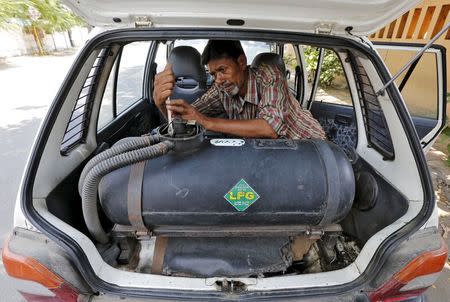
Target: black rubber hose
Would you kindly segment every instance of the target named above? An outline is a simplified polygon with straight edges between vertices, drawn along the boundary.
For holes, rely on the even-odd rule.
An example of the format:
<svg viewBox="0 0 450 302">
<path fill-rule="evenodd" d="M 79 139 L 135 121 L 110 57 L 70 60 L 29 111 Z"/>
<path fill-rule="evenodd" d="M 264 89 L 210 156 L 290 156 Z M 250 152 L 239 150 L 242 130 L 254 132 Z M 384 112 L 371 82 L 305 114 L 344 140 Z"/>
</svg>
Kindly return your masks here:
<svg viewBox="0 0 450 302">
<path fill-rule="evenodd" d="M 81 173 L 78 184 L 78 191 L 81 197 L 83 186 L 86 176 L 92 168 L 100 162 L 104 160 L 125 152 L 142 148 L 152 145 L 159 142 L 159 135 L 144 135 L 146 136 L 137 137 L 125 138 L 119 141 L 111 147 L 111 148 L 100 153 L 95 156 L 86 164 Z"/>
<path fill-rule="evenodd" d="M 87 175 L 86 175 L 81 194 L 83 215 L 86 224 L 89 231 L 96 240 L 101 243 L 104 244 L 108 243 L 108 238 L 100 222 L 97 209 L 97 204 L 98 186 L 102 177 L 113 171 L 121 168 L 141 161 L 148 160 L 161 156 L 172 150 L 174 146 L 173 142 L 165 141 L 154 145 L 120 154 L 104 160 L 100 162 L 95 166 L 91 168 Z"/>
</svg>

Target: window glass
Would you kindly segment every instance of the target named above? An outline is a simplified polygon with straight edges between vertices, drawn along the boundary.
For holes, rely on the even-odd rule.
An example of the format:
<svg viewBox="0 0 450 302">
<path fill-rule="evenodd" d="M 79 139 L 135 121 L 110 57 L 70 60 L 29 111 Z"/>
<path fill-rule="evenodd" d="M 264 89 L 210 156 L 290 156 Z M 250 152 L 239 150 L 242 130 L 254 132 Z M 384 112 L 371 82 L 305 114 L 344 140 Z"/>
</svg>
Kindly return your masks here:
<svg viewBox="0 0 450 302">
<path fill-rule="evenodd" d="M 195 48 L 201 55 L 208 41 L 203 39 L 201 40 L 176 40 L 174 43 L 174 47 L 181 46 L 190 46 Z"/>
<path fill-rule="evenodd" d="M 117 83 L 116 101 L 117 103 L 117 114 L 119 114 L 136 102 L 142 98 L 144 73 L 145 64 L 149 49 L 150 42 L 146 41 L 147 42 L 136 42 L 128 44 L 124 46 L 120 60 Z"/>
<path fill-rule="evenodd" d="M 114 74 L 116 69 L 117 61 L 113 67 L 110 74 L 103 96 L 99 113 L 97 129 L 101 129 L 114 119 L 113 104 L 114 82 Z"/>
<path fill-rule="evenodd" d="M 363 118 L 365 126 L 369 147 L 372 147 L 382 154 L 387 159 L 394 159 L 394 150 L 392 140 L 389 129 L 387 125 L 386 118 L 379 102 L 379 100 L 369 77 L 361 62 L 361 58 L 357 57 L 349 56 L 352 61 L 357 88 L 359 91 L 359 100 L 363 114 Z"/>
<path fill-rule="evenodd" d="M 244 51 L 246 55 L 249 66 L 253 60 L 258 53 L 269 52 L 275 52 L 276 50 L 275 43 L 260 42 L 254 41 L 241 41 L 242 46 Z M 208 41 L 203 39 L 201 40 L 176 40 L 174 43 L 174 47 L 181 46 L 191 46 L 196 48 L 201 55 Z M 166 62 L 165 55 L 164 51 L 164 58 L 162 61 L 162 55 L 163 51 L 158 50 L 157 54 L 157 58 L 159 53 L 161 57 L 158 63 L 158 72 L 164 68 Z M 159 67 L 160 63 L 162 63 L 162 68 Z"/>
<path fill-rule="evenodd" d="M 249 65 L 251 64 L 253 60 L 259 53 L 270 52 L 276 52 L 276 47 L 274 43 L 261 42 L 251 41 L 241 41 L 242 46 L 245 53 L 247 57 L 247 61 Z"/>
<path fill-rule="evenodd" d="M 407 107 L 412 116 L 431 118 L 438 119 L 438 110 L 437 67 L 436 54 L 431 52 L 425 52 L 419 61 L 402 90 L 402 94 Z M 392 75 L 396 74 L 400 68 L 412 59 L 417 53 L 417 51 L 401 50 L 397 49 L 395 50 L 379 50 L 380 55 L 384 60 Z M 397 85 L 401 84 L 407 72 L 405 71 L 395 81 Z"/>
<path fill-rule="evenodd" d="M 292 44 L 285 44 L 284 47 L 283 56 L 283 60 L 285 64 L 286 70 L 289 73 L 286 75 L 289 87 L 293 90 L 295 90 L 295 69 L 298 64 L 296 54 L 294 50 L 294 48 Z"/>
<path fill-rule="evenodd" d="M 60 151 L 62 155 L 66 155 L 74 148 L 81 143 L 87 134 L 89 118 L 92 110 L 92 105 L 94 101 L 97 90 L 96 89 L 104 67 L 110 52 L 109 48 L 105 48 L 100 50 L 96 59 L 81 89 L 74 107 L 61 144 Z"/>
<path fill-rule="evenodd" d="M 157 66 L 156 72 L 158 73 L 164 70 L 167 61 L 166 57 L 167 51 L 167 44 L 165 43 L 159 43 L 158 46 L 155 59 L 155 64 L 156 62 Z"/>
<path fill-rule="evenodd" d="M 333 50 L 325 49 L 320 76 L 319 84 L 315 96 L 314 100 L 323 102 L 353 106 L 351 95 L 342 64 L 338 56 Z M 307 66 L 309 86 L 312 86 L 319 56 L 319 48 L 307 46 L 304 47 Z M 307 98 L 309 99 L 310 95 L 308 93 Z"/>
<path fill-rule="evenodd" d="M 247 64 L 250 66 L 254 58 L 254 57 L 260 53 L 267 52 L 276 52 L 276 44 L 274 43 L 259 42 L 253 41 L 241 41 L 242 46 L 245 53 L 247 57 Z M 189 46 L 193 47 L 198 50 L 201 55 L 205 47 L 209 40 L 203 39 L 197 39 L 195 40 L 178 40 L 174 41 L 173 47 L 182 46 Z M 164 43 L 160 43 L 157 51 L 155 61 L 157 64 L 157 72 L 161 72 L 165 68 L 167 61 L 167 49 L 168 45 Z M 207 84 L 209 88 L 213 82 L 213 78 L 210 76 L 208 76 Z"/>
</svg>

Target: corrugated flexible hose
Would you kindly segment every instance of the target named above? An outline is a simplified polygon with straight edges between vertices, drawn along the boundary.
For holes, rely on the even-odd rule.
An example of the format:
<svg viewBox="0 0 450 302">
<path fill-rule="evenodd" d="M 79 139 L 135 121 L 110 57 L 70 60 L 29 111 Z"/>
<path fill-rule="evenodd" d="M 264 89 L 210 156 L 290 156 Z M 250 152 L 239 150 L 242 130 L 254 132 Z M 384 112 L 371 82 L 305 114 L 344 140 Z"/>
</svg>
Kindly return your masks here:
<svg viewBox="0 0 450 302">
<path fill-rule="evenodd" d="M 154 144 L 159 142 L 160 140 L 158 135 L 147 135 L 139 137 L 125 138 L 119 141 L 113 146 L 109 149 L 102 152 L 93 157 L 84 167 L 80 176 L 78 186 L 78 190 L 81 197 L 83 186 L 86 176 L 92 168 L 100 162 L 107 159 L 122 153 L 146 147 Z"/>
<path fill-rule="evenodd" d="M 93 167 L 89 171 L 86 176 L 82 187 L 82 191 L 81 195 L 82 199 L 82 207 L 84 219 L 88 229 L 92 236 L 100 243 L 105 244 L 109 241 L 105 231 L 101 225 L 98 213 L 97 206 L 98 186 L 103 176 L 113 171 L 121 168 L 141 161 L 148 160 L 164 155 L 170 151 L 174 146 L 173 142 L 165 141 L 154 145 L 116 155 L 99 162 Z"/>
</svg>

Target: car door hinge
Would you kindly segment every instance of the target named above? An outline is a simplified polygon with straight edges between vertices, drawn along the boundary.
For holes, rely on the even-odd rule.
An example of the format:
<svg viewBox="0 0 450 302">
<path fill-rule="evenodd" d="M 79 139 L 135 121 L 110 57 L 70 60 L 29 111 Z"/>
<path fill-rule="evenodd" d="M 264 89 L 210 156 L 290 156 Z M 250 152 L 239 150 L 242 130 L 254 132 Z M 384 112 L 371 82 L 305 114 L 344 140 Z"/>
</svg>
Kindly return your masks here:
<svg viewBox="0 0 450 302">
<path fill-rule="evenodd" d="M 329 23 L 319 23 L 315 28 L 315 33 L 320 34 L 328 34 L 328 35 L 332 34 L 333 26 L 333 24 Z"/>
<path fill-rule="evenodd" d="M 135 26 L 136 28 L 151 27 L 153 24 L 149 16 L 136 16 L 135 19 Z"/>
</svg>

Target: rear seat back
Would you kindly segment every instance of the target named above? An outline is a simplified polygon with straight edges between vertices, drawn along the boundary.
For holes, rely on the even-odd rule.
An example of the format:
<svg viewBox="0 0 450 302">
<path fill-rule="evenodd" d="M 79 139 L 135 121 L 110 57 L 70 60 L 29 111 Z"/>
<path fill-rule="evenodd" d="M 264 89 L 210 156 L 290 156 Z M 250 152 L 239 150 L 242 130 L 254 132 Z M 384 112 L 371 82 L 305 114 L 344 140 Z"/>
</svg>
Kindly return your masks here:
<svg viewBox="0 0 450 302">
<path fill-rule="evenodd" d="M 205 69 L 201 62 L 201 55 L 195 48 L 188 46 L 177 46 L 171 52 L 168 60 L 172 65 L 172 67 L 176 80 L 171 99 L 183 99 L 189 103 L 193 103 L 198 98 L 202 96 L 207 91 L 206 83 L 207 77 Z"/>
<path fill-rule="evenodd" d="M 251 67 L 257 68 L 258 67 L 262 64 L 264 63 L 268 65 L 277 66 L 285 76 L 286 74 L 286 68 L 281 56 L 275 53 L 259 53 L 254 59 L 251 65 Z"/>
</svg>

